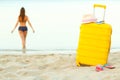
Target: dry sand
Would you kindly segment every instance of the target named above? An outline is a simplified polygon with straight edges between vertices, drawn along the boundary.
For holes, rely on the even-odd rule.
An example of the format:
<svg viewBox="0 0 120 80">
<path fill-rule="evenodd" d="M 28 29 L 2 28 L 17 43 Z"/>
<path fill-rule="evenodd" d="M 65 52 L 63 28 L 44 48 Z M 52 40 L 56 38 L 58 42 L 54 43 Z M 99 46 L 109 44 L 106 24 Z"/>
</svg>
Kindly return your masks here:
<svg viewBox="0 0 120 80">
<path fill-rule="evenodd" d="M 115 53 L 110 53 L 108 61 L 109 64 L 111 64 L 117 68 L 113 69 L 109 69 L 105 68 L 103 69 L 105 70 L 98 72 L 95 71 L 95 66 L 83 66 L 77 67 L 75 63 L 75 59 L 76 55 L 74 54 L 48 54 L 44 55 L 39 54 L 31 55 L 26 54 L 24 55 L 16 55 L 8 54 L 10 55 L 5 54 L 1 54 L 0 57 L 0 80 L 120 80 L 120 52 L 113 52 Z"/>
</svg>

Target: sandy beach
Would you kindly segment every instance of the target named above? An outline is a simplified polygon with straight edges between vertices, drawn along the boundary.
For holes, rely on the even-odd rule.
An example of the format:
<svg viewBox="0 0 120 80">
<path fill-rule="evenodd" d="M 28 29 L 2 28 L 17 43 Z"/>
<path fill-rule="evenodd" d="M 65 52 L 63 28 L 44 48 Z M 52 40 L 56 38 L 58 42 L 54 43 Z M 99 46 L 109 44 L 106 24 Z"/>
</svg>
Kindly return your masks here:
<svg viewBox="0 0 120 80">
<path fill-rule="evenodd" d="M 30 54 L 32 55 L 26 54 L 15 55 L 9 54 L 0 54 L 0 80 L 120 80 L 120 52 L 113 52 L 115 53 L 110 53 L 109 56 L 108 63 L 113 65 L 114 67 L 115 65 L 115 69 L 112 69 L 104 68 L 104 70 L 99 72 L 95 71 L 95 66 L 83 66 L 77 67 L 75 63 L 76 54 L 47 54 L 43 55 L 39 54 Z"/>
</svg>

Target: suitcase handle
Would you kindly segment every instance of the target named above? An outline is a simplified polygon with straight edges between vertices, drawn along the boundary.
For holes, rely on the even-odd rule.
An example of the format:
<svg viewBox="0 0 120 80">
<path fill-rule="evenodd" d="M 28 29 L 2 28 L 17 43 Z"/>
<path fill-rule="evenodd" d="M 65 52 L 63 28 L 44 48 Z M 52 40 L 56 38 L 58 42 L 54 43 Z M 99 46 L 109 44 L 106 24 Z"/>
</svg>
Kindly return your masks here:
<svg viewBox="0 0 120 80">
<path fill-rule="evenodd" d="M 94 12 L 93 10 L 94 14 L 95 17 L 95 8 L 97 8 L 95 7 L 104 8 L 103 20 L 98 22 L 99 23 L 104 23 L 105 21 L 105 17 L 106 5 L 96 4 L 94 4 Z"/>
<path fill-rule="evenodd" d="M 94 8 L 96 8 L 97 7 L 106 9 L 106 5 L 96 4 L 94 4 Z"/>
</svg>

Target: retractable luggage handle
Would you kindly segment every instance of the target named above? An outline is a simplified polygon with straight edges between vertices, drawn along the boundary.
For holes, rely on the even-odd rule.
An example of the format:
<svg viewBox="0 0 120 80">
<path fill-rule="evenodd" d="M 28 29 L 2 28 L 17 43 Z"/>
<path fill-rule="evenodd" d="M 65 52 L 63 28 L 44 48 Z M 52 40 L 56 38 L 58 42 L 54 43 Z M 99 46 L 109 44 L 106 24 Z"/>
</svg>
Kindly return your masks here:
<svg viewBox="0 0 120 80">
<path fill-rule="evenodd" d="M 105 17 L 106 5 L 96 4 L 94 4 L 94 9 L 93 13 L 95 17 L 95 9 L 96 7 L 103 8 L 104 8 L 103 21 L 99 21 L 102 22 L 106 21 L 105 20 Z"/>
</svg>

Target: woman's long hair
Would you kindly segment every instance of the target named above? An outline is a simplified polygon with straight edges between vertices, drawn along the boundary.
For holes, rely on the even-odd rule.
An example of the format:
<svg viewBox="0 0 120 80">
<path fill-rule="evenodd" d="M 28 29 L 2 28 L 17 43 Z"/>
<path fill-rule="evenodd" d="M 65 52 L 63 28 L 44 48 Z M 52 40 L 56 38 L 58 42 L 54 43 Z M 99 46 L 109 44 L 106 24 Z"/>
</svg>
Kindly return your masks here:
<svg viewBox="0 0 120 80">
<path fill-rule="evenodd" d="M 19 21 L 20 21 L 24 22 L 25 12 L 25 8 L 23 6 L 20 10 Z"/>
</svg>

